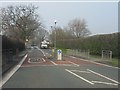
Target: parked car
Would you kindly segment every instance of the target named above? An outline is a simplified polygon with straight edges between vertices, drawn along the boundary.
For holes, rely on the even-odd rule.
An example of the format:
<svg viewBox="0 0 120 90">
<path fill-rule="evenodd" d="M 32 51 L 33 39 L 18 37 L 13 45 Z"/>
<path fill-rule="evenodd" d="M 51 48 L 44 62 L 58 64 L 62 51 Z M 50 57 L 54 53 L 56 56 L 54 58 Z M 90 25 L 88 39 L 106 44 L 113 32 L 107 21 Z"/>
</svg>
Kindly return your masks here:
<svg viewBox="0 0 120 90">
<path fill-rule="evenodd" d="M 31 47 L 31 49 L 37 49 L 37 45 L 36 44 L 32 44 Z"/>
</svg>

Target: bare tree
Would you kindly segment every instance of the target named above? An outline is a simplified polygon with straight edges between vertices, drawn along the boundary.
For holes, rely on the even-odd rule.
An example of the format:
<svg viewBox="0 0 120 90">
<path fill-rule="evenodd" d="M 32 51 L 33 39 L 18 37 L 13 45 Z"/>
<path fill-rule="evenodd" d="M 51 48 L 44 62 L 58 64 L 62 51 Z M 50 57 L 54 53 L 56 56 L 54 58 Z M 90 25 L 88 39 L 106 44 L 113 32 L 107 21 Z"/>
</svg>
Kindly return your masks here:
<svg viewBox="0 0 120 90">
<path fill-rule="evenodd" d="M 32 33 L 34 34 L 32 35 L 31 40 L 36 43 L 39 44 L 44 40 L 48 33 L 44 28 L 40 27 Z"/>
<path fill-rule="evenodd" d="M 14 6 L 10 6 L 6 8 L 2 8 L 2 29 L 6 32 L 7 36 L 19 38 L 25 41 L 27 37 L 28 39 L 30 35 L 31 36 L 34 30 L 38 29 L 41 24 L 42 24 L 39 17 L 38 16 L 35 11 L 38 7 L 35 6 L 30 4 L 31 5 L 26 6 L 24 5 L 16 6 L 12 7 Z"/>
<path fill-rule="evenodd" d="M 1 11 L 2 11 L 0 7 L 0 35 L 2 34 L 2 12 Z"/>
<path fill-rule="evenodd" d="M 77 37 L 78 38 L 87 36 L 91 33 L 90 32 L 87 27 L 86 21 L 84 19 L 82 20 L 77 18 L 72 20 L 68 23 L 68 25 L 69 29 L 72 35 Z"/>
</svg>

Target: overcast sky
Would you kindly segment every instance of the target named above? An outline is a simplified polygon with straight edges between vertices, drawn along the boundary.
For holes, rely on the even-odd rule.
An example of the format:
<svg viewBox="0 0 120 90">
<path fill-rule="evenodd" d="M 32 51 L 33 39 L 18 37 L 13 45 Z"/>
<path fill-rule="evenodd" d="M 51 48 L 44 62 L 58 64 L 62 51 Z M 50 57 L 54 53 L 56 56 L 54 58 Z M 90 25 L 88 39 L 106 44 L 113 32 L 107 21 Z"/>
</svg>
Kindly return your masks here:
<svg viewBox="0 0 120 90">
<path fill-rule="evenodd" d="M 75 18 L 78 18 L 85 19 L 87 23 L 88 27 L 88 28 L 92 33 L 92 35 L 99 34 L 106 34 L 111 33 L 118 32 L 118 3 L 116 2 L 23 2 L 25 3 L 19 2 L 1 2 L 2 6 L 3 7 L 7 7 L 9 5 L 15 5 L 26 4 L 26 5 L 31 3 L 39 7 L 37 11 L 40 16 L 43 20 L 43 22 L 46 27 L 46 28 L 50 30 L 50 26 L 53 25 L 54 27 L 54 20 L 57 20 L 57 25 L 63 27 L 67 25 L 69 21 Z"/>
</svg>

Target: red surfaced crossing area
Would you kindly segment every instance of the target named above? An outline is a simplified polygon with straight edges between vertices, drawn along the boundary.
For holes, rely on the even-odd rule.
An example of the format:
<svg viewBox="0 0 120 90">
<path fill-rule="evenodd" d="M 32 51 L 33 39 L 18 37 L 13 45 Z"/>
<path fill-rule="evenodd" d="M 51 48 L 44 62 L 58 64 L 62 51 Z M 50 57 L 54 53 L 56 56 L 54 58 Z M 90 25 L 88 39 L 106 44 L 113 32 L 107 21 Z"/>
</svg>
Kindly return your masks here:
<svg viewBox="0 0 120 90">
<path fill-rule="evenodd" d="M 74 58 L 67 56 L 66 56 L 62 58 L 64 59 L 62 60 L 51 60 L 48 58 L 46 58 L 42 57 L 44 58 L 39 58 L 36 60 L 34 60 L 28 57 L 26 58 L 22 65 L 22 67 L 29 66 L 40 66 L 49 65 L 47 66 L 51 65 L 53 66 L 56 65 L 74 65 L 87 66 L 93 64 L 94 65 L 100 65 L 96 63 L 96 64 L 94 62 L 94 64 L 90 62 L 81 60 L 80 58 Z"/>
</svg>

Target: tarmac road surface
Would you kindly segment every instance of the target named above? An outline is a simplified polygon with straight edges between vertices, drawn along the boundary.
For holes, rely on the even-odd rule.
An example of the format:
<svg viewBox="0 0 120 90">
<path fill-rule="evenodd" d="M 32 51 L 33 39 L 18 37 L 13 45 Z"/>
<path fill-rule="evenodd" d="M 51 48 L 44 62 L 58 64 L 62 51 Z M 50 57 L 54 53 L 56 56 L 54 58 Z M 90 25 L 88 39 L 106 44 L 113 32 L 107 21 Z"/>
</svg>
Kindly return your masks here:
<svg viewBox="0 0 120 90">
<path fill-rule="evenodd" d="M 27 56 L 25 60 L 17 71 L 4 83 L 3 88 L 118 88 L 118 83 L 119 85 L 118 78 L 118 70 L 120 69 L 116 68 L 108 67 L 103 65 L 85 61 L 79 58 L 75 58 L 70 56 L 66 56 L 63 61 L 53 60 L 46 58 L 51 55 L 51 50 L 49 49 L 42 49 L 36 48 L 38 49 L 33 49 L 29 50 Z"/>
</svg>

